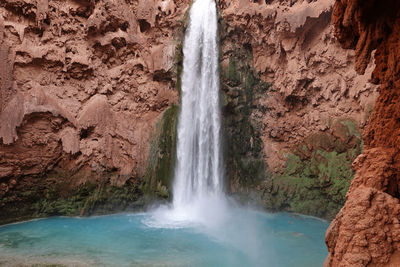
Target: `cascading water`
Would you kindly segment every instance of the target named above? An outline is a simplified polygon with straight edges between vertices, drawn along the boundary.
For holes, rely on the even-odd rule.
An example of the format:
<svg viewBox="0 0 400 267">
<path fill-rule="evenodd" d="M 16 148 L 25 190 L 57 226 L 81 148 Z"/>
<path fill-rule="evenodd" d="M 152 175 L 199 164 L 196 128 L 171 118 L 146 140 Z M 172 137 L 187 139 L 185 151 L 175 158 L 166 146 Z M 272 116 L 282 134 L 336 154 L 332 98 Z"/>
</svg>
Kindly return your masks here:
<svg viewBox="0 0 400 267">
<path fill-rule="evenodd" d="M 221 144 L 221 121 L 219 93 L 218 52 L 217 29 L 218 31 L 216 4 L 214 0 L 195 0 L 190 11 L 190 22 L 186 32 L 183 50 L 184 55 L 182 81 L 182 95 L 181 108 L 178 126 L 177 157 L 173 189 L 173 208 L 160 207 L 154 214 L 152 225 L 178 227 L 190 224 L 200 224 L 208 228 L 212 228 L 224 221 L 227 210 L 226 200 L 223 190 L 223 174 Z"/>
<path fill-rule="evenodd" d="M 190 12 L 190 23 L 186 33 L 183 50 L 184 56 L 182 82 L 182 104 L 178 127 L 177 161 L 173 191 L 173 206 L 178 209 L 193 204 L 211 197 L 218 198 L 222 193 L 222 182 L 223 176 L 220 143 L 220 127 L 221 122 L 220 115 L 219 90 L 218 61 L 217 22 L 216 5 L 214 0 L 195 0 Z"/>
<path fill-rule="evenodd" d="M 264 237 L 268 233 L 254 211 L 237 207 L 234 201 L 228 201 L 223 190 L 223 169 L 221 147 L 221 118 L 219 94 L 218 52 L 217 29 L 218 31 L 216 5 L 214 0 L 195 0 L 190 11 L 190 22 L 185 37 L 183 51 L 184 55 L 182 81 L 182 95 L 181 108 L 178 126 L 177 157 L 173 189 L 173 201 L 172 206 L 161 206 L 151 212 L 151 217 L 145 217 L 142 223 L 154 229 L 177 229 L 184 228 L 183 232 L 192 231 L 196 234 L 207 237 L 210 242 L 231 249 L 235 254 L 242 255 L 245 261 L 239 263 L 237 258 L 227 255 L 222 256 L 223 262 L 210 266 L 243 266 L 247 264 L 251 266 L 270 266 L 286 266 L 279 263 L 274 255 L 273 236 Z M 183 266 L 206 266 L 211 265 L 205 263 L 197 265 L 188 263 Z"/>
</svg>

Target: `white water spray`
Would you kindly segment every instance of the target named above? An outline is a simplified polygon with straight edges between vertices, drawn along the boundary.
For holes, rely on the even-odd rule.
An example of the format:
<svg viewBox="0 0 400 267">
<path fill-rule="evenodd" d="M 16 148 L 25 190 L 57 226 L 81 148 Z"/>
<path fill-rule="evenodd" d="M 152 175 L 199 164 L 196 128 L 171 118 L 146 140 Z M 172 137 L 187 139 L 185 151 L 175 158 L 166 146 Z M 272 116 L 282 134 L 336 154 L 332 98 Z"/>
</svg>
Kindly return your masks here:
<svg viewBox="0 0 400 267">
<path fill-rule="evenodd" d="M 155 214 L 156 224 L 160 223 L 164 226 L 169 223 L 174 227 L 186 226 L 190 224 L 198 224 L 211 228 L 221 224 L 225 219 L 227 208 L 225 195 L 223 191 L 223 172 L 221 146 L 221 117 L 219 93 L 218 52 L 218 28 L 216 4 L 214 0 L 195 0 L 190 11 L 190 22 L 186 31 L 183 50 L 184 55 L 182 81 L 182 99 L 178 125 L 177 158 L 173 189 L 173 209 L 160 208 Z"/>
<path fill-rule="evenodd" d="M 190 22 L 186 33 L 183 50 L 184 56 L 182 82 L 182 104 L 178 127 L 177 158 L 173 191 L 173 206 L 178 209 L 185 206 L 194 204 L 212 197 L 217 198 L 221 196 L 223 175 L 222 168 L 222 159 L 220 147 L 220 130 L 221 126 L 219 94 L 217 23 L 216 4 L 213 0 L 195 0 L 190 12 Z"/>
<path fill-rule="evenodd" d="M 231 201 L 229 205 L 223 189 L 223 170 L 221 146 L 221 111 L 219 95 L 218 48 L 217 33 L 218 29 L 216 5 L 214 0 L 195 0 L 190 11 L 190 22 L 185 37 L 183 51 L 184 55 L 182 81 L 182 95 L 181 108 L 178 126 L 177 157 L 173 189 L 173 203 L 172 207 L 163 206 L 154 211 L 151 218 L 145 221 L 146 225 L 159 228 L 176 228 L 187 227 L 203 233 L 212 239 L 245 254 L 252 259 L 258 259 L 262 250 L 257 238 L 262 235 L 257 231 L 262 229 L 245 211 L 237 209 Z"/>
</svg>

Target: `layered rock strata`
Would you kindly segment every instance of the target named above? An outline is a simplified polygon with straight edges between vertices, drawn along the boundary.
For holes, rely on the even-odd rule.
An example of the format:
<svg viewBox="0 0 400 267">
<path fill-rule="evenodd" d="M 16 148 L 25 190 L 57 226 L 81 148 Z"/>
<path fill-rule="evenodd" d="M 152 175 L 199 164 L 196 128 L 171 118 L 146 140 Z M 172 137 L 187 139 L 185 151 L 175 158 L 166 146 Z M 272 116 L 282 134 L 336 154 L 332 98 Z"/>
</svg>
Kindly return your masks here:
<svg viewBox="0 0 400 267">
<path fill-rule="evenodd" d="M 331 224 L 326 235 L 326 241 L 329 251 L 329 255 L 326 261 L 325 266 L 400 266 L 400 227 L 399 218 L 400 214 L 399 149 L 399 118 L 400 104 L 399 100 L 400 78 L 400 69 L 398 63 L 400 59 L 400 3 L 396 1 L 373 1 L 342 0 L 336 1 L 332 18 L 336 36 L 344 48 L 350 48 L 356 51 L 355 68 L 361 75 L 365 72 L 366 66 L 371 57 L 375 58 L 376 66 L 372 74 L 372 81 L 381 85 L 380 92 L 373 112 L 365 129 L 363 137 L 365 148 L 364 153 L 357 158 L 353 165 L 356 171 L 356 175 L 346 196 L 346 204 Z M 371 56 L 371 51 L 376 50 L 375 54 Z"/>
</svg>

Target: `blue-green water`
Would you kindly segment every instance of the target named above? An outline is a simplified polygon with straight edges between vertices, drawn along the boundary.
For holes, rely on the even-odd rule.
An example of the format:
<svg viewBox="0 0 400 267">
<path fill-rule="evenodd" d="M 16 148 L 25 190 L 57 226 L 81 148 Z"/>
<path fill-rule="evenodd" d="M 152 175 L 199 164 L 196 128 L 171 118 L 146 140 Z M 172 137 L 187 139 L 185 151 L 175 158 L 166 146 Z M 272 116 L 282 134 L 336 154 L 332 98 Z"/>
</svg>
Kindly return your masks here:
<svg viewBox="0 0 400 267">
<path fill-rule="evenodd" d="M 190 225 L 179 227 L 168 227 L 155 224 L 151 213 L 137 214 L 122 214 L 84 218 L 72 218 L 58 217 L 25 222 L 0 227 L 0 265 L 22 260 L 29 263 L 50 263 L 55 262 L 75 266 L 83 265 L 106 266 L 308 266 L 321 266 L 327 254 L 324 242 L 324 236 L 328 223 L 319 219 L 284 213 L 272 214 L 237 208 L 228 219 L 228 223 L 210 228 L 199 225 Z"/>
</svg>

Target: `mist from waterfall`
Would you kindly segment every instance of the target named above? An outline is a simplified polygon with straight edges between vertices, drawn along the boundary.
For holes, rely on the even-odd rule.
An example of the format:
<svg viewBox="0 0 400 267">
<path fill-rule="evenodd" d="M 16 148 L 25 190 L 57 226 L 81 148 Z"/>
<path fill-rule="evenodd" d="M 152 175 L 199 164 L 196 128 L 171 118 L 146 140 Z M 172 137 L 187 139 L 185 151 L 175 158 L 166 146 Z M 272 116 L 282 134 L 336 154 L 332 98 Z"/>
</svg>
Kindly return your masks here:
<svg viewBox="0 0 400 267">
<path fill-rule="evenodd" d="M 246 209 L 241 209 L 236 206 L 234 201 L 229 201 L 224 192 L 223 185 L 224 172 L 221 145 L 221 117 L 220 94 L 218 65 L 219 67 L 218 26 L 216 4 L 214 0 L 195 0 L 190 11 L 190 21 L 186 31 L 183 49 L 184 58 L 183 63 L 181 102 L 181 108 L 178 123 L 177 157 L 173 188 L 173 198 L 172 205 L 160 207 L 154 211 L 152 217 L 145 222 L 146 225 L 157 228 L 179 228 L 194 229 L 221 244 L 225 244 L 243 253 L 253 260 L 259 260 L 263 258 L 265 246 L 261 246 L 259 238 L 264 232 L 254 215 Z"/>
</svg>

